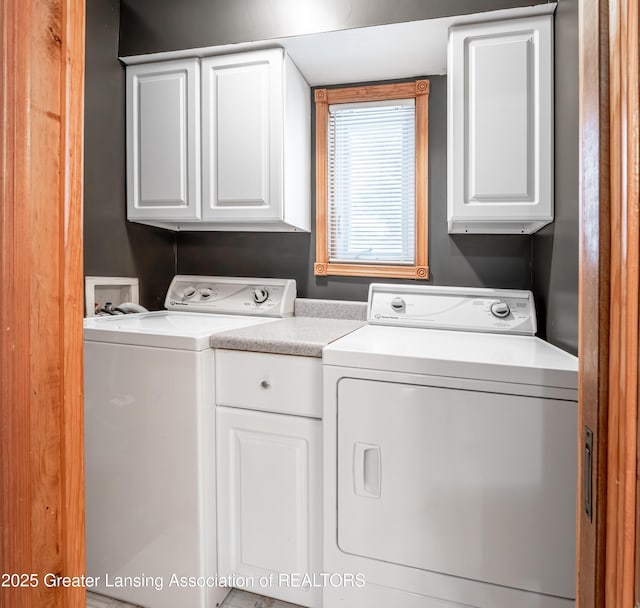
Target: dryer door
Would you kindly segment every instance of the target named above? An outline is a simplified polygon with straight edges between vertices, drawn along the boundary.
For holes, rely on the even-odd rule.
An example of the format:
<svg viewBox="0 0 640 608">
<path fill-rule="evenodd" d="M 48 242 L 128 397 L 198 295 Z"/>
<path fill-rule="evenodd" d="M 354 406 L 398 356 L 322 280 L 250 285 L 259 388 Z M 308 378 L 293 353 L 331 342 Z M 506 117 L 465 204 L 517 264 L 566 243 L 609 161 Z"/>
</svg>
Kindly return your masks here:
<svg viewBox="0 0 640 608">
<path fill-rule="evenodd" d="M 338 545 L 343 552 L 393 563 L 561 597 L 574 597 L 577 407 L 575 402 L 347 378 L 338 383 Z"/>
</svg>

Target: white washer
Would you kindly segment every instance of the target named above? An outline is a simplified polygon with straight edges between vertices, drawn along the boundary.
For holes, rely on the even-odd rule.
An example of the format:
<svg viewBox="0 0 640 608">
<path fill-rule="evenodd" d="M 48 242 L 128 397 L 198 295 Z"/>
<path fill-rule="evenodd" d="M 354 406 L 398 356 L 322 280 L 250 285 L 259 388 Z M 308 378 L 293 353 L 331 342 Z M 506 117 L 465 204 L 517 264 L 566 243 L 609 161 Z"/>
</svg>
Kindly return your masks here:
<svg viewBox="0 0 640 608">
<path fill-rule="evenodd" d="M 214 608 L 229 591 L 214 581 L 197 581 L 196 577 L 216 577 L 216 555 L 214 350 L 209 347 L 210 336 L 215 332 L 267 322 L 293 313 L 295 280 L 175 276 L 165 300 L 166 311 L 86 319 L 84 323 L 85 375 L 85 450 L 87 575 L 100 578 L 91 590 L 150 608 Z M 194 577 L 195 587 L 187 580 L 184 588 L 180 577 Z"/>
<path fill-rule="evenodd" d="M 366 585 L 331 584 L 324 590 L 324 608 L 455 608 L 568 608 L 574 605 L 577 460 L 577 358 L 535 337 L 536 325 L 532 293 L 520 291 L 373 284 L 369 293 L 368 324 L 324 348 L 324 568 L 329 573 L 364 574 Z"/>
</svg>

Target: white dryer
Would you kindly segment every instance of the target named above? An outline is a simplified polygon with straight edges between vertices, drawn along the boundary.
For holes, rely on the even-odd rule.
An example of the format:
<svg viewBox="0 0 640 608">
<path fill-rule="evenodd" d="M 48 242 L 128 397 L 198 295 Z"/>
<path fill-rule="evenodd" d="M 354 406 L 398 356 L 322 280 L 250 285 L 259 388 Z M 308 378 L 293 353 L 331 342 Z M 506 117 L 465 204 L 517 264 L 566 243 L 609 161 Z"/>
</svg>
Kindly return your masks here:
<svg viewBox="0 0 640 608">
<path fill-rule="evenodd" d="M 229 591 L 215 582 L 216 568 L 215 434 L 214 351 L 209 346 L 212 333 L 267 322 L 293 313 L 295 280 L 175 276 L 167 294 L 164 311 L 118 316 L 87 318 L 84 323 L 85 379 L 85 456 L 87 575 L 98 579 L 91 590 L 149 608 L 214 608 Z"/>
<path fill-rule="evenodd" d="M 339 577 L 324 590 L 324 608 L 466 608 L 568 608 L 574 605 L 577 462 L 577 358 L 535 337 L 536 321 L 531 292 L 518 291 L 373 284 L 369 293 L 368 324 L 324 348 L 324 567 L 328 573 L 364 575 L 365 582 Z"/>
</svg>

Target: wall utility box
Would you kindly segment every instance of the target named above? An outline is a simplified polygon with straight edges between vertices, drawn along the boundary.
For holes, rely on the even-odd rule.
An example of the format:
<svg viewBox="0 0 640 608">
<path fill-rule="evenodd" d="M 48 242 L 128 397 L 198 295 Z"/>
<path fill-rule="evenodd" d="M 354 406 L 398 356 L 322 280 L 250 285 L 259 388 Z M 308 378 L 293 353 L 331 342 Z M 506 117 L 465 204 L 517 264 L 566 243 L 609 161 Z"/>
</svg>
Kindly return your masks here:
<svg viewBox="0 0 640 608">
<path fill-rule="evenodd" d="M 85 279 L 85 313 L 86 317 L 95 316 L 95 312 L 98 308 L 102 308 L 107 302 L 111 302 L 115 306 L 124 302 L 139 303 L 139 287 L 138 278 L 124 277 L 109 277 L 87 276 Z"/>
</svg>

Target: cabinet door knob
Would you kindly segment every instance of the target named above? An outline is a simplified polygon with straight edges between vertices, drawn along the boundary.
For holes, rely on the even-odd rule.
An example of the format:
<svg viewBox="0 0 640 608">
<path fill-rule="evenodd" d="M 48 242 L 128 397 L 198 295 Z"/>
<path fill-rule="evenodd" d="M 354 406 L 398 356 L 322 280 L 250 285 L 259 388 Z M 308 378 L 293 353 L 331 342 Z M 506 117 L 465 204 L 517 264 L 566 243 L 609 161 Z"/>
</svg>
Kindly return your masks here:
<svg viewBox="0 0 640 608">
<path fill-rule="evenodd" d="M 268 380 L 264 380 L 262 381 L 261 381 L 260 385 L 263 389 L 267 389 L 270 388 L 271 385 L 269 381 Z"/>
</svg>

